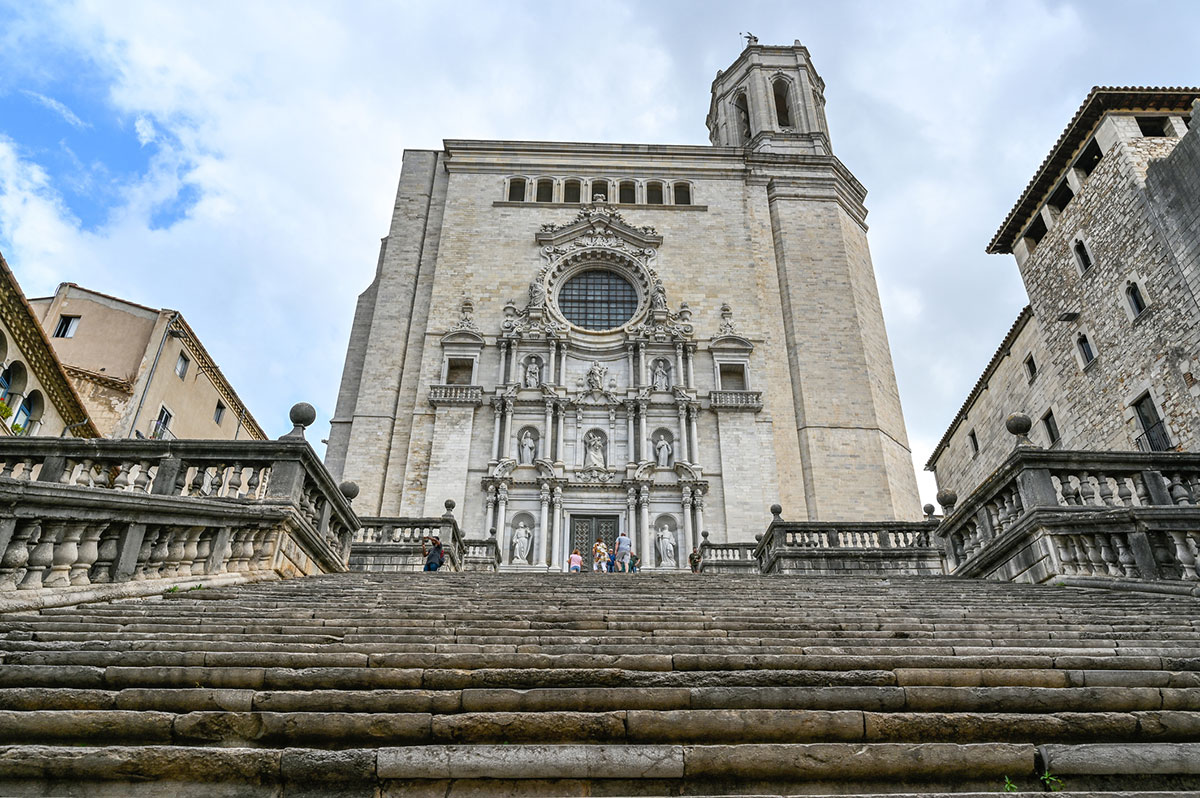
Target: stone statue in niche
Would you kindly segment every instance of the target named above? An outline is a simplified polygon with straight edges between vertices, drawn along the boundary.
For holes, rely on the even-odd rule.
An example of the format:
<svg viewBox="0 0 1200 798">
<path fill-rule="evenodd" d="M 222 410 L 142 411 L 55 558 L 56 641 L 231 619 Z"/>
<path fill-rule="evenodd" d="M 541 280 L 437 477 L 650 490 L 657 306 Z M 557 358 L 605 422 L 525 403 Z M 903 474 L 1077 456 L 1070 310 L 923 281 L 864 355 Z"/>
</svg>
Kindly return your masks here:
<svg viewBox="0 0 1200 798">
<path fill-rule="evenodd" d="M 664 434 L 659 436 L 655 444 L 656 460 L 657 467 L 666 469 L 670 467 L 670 462 L 673 451 L 671 443 L 667 440 L 667 436 Z"/>
<path fill-rule="evenodd" d="M 669 391 L 671 386 L 668 371 L 665 364 L 662 360 L 655 360 L 652 372 L 652 381 L 654 389 L 658 391 Z"/>
<path fill-rule="evenodd" d="M 677 562 L 675 558 L 675 545 L 674 534 L 665 522 L 658 527 L 657 540 L 660 560 L 659 565 L 663 567 L 677 567 Z"/>
<path fill-rule="evenodd" d="M 540 361 L 536 358 L 530 358 L 527 363 L 525 370 L 524 381 L 525 388 L 536 388 L 540 386 L 541 382 L 541 366 Z"/>
<path fill-rule="evenodd" d="M 531 431 L 527 429 L 522 434 L 519 444 L 519 453 L 520 463 L 524 465 L 532 464 L 536 458 L 537 452 L 537 443 Z"/>
<path fill-rule="evenodd" d="M 597 432 L 589 432 L 585 437 L 584 441 L 586 449 L 584 467 L 591 467 L 604 468 L 606 465 L 605 450 L 605 442 L 603 436 Z"/>
<path fill-rule="evenodd" d="M 594 360 L 587 374 L 586 379 L 587 387 L 591 390 L 602 391 L 604 388 L 604 379 L 607 374 L 608 369 L 597 361 Z"/>
<path fill-rule="evenodd" d="M 522 520 L 518 524 L 513 534 L 513 562 L 517 562 L 529 564 L 529 555 L 533 534 L 526 522 Z"/>
</svg>

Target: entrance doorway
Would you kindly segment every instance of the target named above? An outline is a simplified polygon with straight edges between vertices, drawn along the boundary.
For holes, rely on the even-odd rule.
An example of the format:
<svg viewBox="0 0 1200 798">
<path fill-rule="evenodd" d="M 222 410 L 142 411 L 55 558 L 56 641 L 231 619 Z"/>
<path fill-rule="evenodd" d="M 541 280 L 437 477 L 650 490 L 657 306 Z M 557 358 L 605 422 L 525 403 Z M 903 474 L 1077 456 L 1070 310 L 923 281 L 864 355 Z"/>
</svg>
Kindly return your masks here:
<svg viewBox="0 0 1200 798">
<path fill-rule="evenodd" d="M 611 551 L 618 534 L 619 517 L 615 515 L 581 515 L 571 514 L 570 537 L 568 552 L 578 549 L 584 561 L 584 570 L 590 570 L 592 561 L 592 547 L 597 537 L 601 538 Z"/>
</svg>

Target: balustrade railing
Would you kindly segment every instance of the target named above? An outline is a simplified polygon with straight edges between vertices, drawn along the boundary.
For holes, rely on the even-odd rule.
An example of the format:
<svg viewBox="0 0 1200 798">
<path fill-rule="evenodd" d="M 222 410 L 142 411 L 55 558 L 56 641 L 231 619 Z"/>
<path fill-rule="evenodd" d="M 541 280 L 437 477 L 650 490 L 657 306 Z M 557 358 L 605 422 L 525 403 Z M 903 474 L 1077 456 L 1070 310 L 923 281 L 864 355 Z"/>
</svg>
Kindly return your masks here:
<svg viewBox="0 0 1200 798">
<path fill-rule="evenodd" d="M 1200 455 L 1189 453 L 1043 450 L 1027 442 L 1028 418 L 1017 414 L 1009 418 L 1009 428 L 1019 443 L 1008 459 L 962 503 L 948 490 L 938 495 L 947 513 L 937 531 L 951 574 L 1035 582 L 1059 578 L 1197 581 L 1200 533 Z"/>
<path fill-rule="evenodd" d="M 763 410 L 763 402 L 762 393 L 758 391 L 741 391 L 719 390 L 710 392 L 710 403 L 713 408 L 720 409 L 737 409 L 755 411 Z"/>
<path fill-rule="evenodd" d="M 127 585 L 170 579 L 235 575 L 277 578 L 346 570 L 352 533 L 359 525 L 349 503 L 358 489 L 349 482 L 337 487 L 302 436 L 310 417 L 293 409 L 295 431 L 279 441 L 116 440 L 61 438 L 0 438 L 0 608 L 44 606 L 147 592 Z"/>
<path fill-rule="evenodd" d="M 782 519 L 779 504 L 770 508 L 774 519 L 757 544 L 754 554 L 763 573 L 847 573 L 935 574 L 943 572 L 940 551 L 933 534 L 938 522 L 930 520 L 915 522 L 890 521 L 876 522 L 789 522 Z"/>
<path fill-rule="evenodd" d="M 703 533 L 704 539 L 700 547 L 701 558 L 700 571 L 704 573 L 712 572 L 721 573 L 759 573 L 759 562 L 755 556 L 756 542 L 740 542 L 712 543 L 707 540 L 707 532 Z"/>
<path fill-rule="evenodd" d="M 354 542 L 350 558 L 350 569 L 358 571 L 422 571 L 425 564 L 425 553 L 434 537 L 438 538 L 442 545 L 444 559 L 443 568 L 453 571 L 463 570 L 466 544 L 452 512 L 455 505 L 454 501 L 446 500 L 446 514 L 440 517 L 383 517 L 361 518 L 361 527 L 354 535 Z"/>
<path fill-rule="evenodd" d="M 429 399 L 432 404 L 461 405 L 476 406 L 482 404 L 483 395 L 481 386 L 475 385 L 443 384 L 434 384 L 429 386 Z"/>
</svg>

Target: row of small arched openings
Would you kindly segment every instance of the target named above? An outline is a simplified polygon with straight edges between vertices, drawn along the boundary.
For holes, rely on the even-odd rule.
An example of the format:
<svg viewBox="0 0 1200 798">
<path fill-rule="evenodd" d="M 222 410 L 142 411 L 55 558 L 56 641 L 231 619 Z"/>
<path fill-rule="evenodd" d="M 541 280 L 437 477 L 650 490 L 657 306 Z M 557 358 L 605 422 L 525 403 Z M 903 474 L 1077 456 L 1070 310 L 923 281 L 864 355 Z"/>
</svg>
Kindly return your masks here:
<svg viewBox="0 0 1200 798">
<path fill-rule="evenodd" d="M 683 180 L 674 181 L 594 178 L 595 179 L 511 176 L 505 180 L 505 199 L 510 202 L 573 203 L 591 202 L 599 197 L 605 202 L 615 204 L 694 205 L 693 183 Z"/>
<path fill-rule="evenodd" d="M 778 76 L 771 81 L 772 97 L 776 124 L 781 129 L 790 129 L 795 127 L 795 117 L 791 81 L 782 76 Z M 749 105 L 745 91 L 739 91 L 734 98 L 733 103 L 739 131 L 743 144 L 748 143 L 752 135 L 750 120 Z"/>
<path fill-rule="evenodd" d="M 4 364 L 0 374 L 0 401 L 4 406 L 0 413 L 3 418 L 1 422 L 16 435 L 25 436 L 32 435 L 40 425 L 45 409 L 45 400 L 41 391 L 35 388 L 31 390 L 29 373 L 25 364 L 18 358 L 9 359 L 9 346 L 7 338 L 0 332 L 0 363 Z"/>
</svg>

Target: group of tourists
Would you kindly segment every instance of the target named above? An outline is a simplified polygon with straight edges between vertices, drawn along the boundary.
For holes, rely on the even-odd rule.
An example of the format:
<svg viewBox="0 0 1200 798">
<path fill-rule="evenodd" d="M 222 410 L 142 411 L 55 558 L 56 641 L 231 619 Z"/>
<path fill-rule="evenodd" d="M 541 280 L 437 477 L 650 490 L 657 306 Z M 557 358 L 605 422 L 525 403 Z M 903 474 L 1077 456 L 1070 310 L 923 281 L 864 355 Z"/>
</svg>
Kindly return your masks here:
<svg viewBox="0 0 1200 798">
<path fill-rule="evenodd" d="M 593 571 L 604 573 L 634 573 L 640 569 L 640 557 L 632 551 L 632 541 L 623 530 L 618 536 L 611 550 L 601 537 L 597 537 L 592 549 Z M 582 572 L 583 557 L 578 549 L 573 549 L 568 561 L 569 571 L 573 573 Z"/>
</svg>

